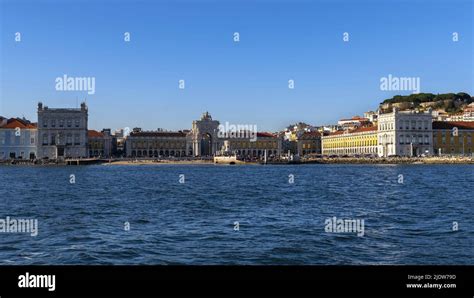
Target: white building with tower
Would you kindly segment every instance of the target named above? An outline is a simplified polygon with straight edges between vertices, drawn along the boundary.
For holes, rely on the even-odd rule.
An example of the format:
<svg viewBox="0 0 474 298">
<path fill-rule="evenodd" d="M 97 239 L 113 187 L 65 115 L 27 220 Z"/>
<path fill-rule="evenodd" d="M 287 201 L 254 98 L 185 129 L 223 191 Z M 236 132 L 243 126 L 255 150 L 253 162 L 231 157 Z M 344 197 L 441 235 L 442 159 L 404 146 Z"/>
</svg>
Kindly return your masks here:
<svg viewBox="0 0 474 298">
<path fill-rule="evenodd" d="M 84 158 L 88 157 L 88 109 L 85 103 L 81 103 L 80 108 L 49 108 L 40 102 L 38 105 L 38 158 L 58 159 L 73 158 Z"/>
</svg>

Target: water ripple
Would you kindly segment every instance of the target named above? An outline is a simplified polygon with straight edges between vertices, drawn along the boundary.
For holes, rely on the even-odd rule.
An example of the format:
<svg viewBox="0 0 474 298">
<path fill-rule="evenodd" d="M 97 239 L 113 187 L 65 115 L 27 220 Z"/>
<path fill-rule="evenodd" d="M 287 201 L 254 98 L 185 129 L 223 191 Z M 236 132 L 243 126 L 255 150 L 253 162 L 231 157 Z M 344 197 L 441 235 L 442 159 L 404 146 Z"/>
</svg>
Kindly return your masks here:
<svg viewBox="0 0 474 298">
<path fill-rule="evenodd" d="M 36 218 L 39 222 L 39 234 L 35 238 L 27 234 L 0 233 L 0 264 L 319 264 L 472 264 L 474 257 L 474 221 L 472 216 L 474 196 L 468 187 L 474 184 L 474 168 L 470 165 L 407 165 L 385 166 L 355 165 L 221 166 L 176 166 L 158 165 L 146 167 L 121 166 L 53 167 L 0 167 L 0 217 Z M 333 217 L 363 219 L 365 223 L 364 235 L 325 233 L 325 219 Z M 70 184 L 68 176 L 73 172 L 76 176 L 76 184 Z M 294 174 L 295 184 L 288 183 L 288 174 Z M 398 174 L 404 174 L 404 184 L 398 184 Z M 181 173 L 187 177 L 184 184 L 178 183 Z M 454 222 L 458 224 L 458 231 L 453 231 Z"/>
</svg>

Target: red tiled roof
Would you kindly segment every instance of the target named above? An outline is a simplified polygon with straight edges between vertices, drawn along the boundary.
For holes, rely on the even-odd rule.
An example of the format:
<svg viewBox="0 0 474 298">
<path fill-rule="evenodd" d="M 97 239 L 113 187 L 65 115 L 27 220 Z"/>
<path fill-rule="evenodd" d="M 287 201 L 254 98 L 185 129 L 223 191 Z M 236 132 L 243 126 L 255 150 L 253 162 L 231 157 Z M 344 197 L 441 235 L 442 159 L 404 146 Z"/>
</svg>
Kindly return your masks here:
<svg viewBox="0 0 474 298">
<path fill-rule="evenodd" d="M 459 129 L 474 129 L 474 122 L 462 121 L 434 121 L 433 124 L 433 129 L 452 129 L 455 127 Z"/>
<path fill-rule="evenodd" d="M 185 137 L 186 135 L 187 134 L 181 131 L 177 132 L 168 132 L 148 131 L 142 131 L 140 132 L 133 132 L 129 135 L 135 137 Z"/>
<path fill-rule="evenodd" d="M 272 134 L 274 133 L 264 132 L 257 132 L 257 137 L 276 137 L 276 135 Z"/>
<path fill-rule="evenodd" d="M 345 133 L 349 134 L 356 133 L 364 132 L 377 131 L 378 129 L 378 127 L 374 125 L 375 126 L 371 126 L 361 127 L 351 130 L 347 131 L 337 131 L 329 134 L 329 136 L 336 135 L 341 135 Z"/>
<path fill-rule="evenodd" d="M 0 127 L 0 128 L 9 129 L 21 128 L 22 129 L 33 129 L 37 128 L 37 123 L 32 123 L 26 120 L 24 120 L 16 118 L 11 118 L 9 119 L 8 119 L 6 124 Z"/>
<path fill-rule="evenodd" d="M 371 131 L 377 131 L 378 129 L 378 127 L 376 126 L 365 126 L 367 127 L 362 127 L 356 128 L 356 129 L 351 131 L 350 133 L 366 132 Z"/>
<path fill-rule="evenodd" d="M 338 135 L 344 134 L 345 131 L 339 130 L 334 132 L 329 133 L 328 137 L 329 136 Z"/>
<path fill-rule="evenodd" d="M 99 138 L 104 137 L 104 134 L 95 130 L 88 130 L 88 138 Z"/>
<path fill-rule="evenodd" d="M 356 116 L 353 117 L 349 119 L 342 119 L 339 121 L 350 121 L 354 120 L 361 121 L 369 121 L 369 119 L 364 117 Z"/>
</svg>

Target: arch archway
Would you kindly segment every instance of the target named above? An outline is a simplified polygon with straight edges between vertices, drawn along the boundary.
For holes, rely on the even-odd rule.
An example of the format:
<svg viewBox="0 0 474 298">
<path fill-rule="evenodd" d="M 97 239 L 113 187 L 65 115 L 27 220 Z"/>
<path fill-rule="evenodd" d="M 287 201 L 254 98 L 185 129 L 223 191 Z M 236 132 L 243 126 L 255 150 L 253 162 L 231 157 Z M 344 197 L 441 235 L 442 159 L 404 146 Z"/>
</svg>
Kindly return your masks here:
<svg viewBox="0 0 474 298">
<path fill-rule="evenodd" d="M 201 150 L 201 156 L 211 156 L 212 154 L 212 136 L 208 133 L 206 133 L 201 136 L 200 144 Z"/>
</svg>

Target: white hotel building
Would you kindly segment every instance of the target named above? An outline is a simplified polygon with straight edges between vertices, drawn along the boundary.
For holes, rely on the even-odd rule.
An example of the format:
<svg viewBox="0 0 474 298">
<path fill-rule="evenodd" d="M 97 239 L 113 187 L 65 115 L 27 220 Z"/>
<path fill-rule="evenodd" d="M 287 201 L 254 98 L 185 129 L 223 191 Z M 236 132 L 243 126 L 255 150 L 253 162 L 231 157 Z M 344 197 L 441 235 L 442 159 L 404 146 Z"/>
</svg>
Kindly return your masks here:
<svg viewBox="0 0 474 298">
<path fill-rule="evenodd" d="M 396 155 L 401 156 L 433 155 L 433 141 L 432 118 L 431 108 L 427 112 L 407 111 L 400 111 L 395 107 L 392 113 L 378 114 L 378 156 L 383 157 Z"/>
</svg>

